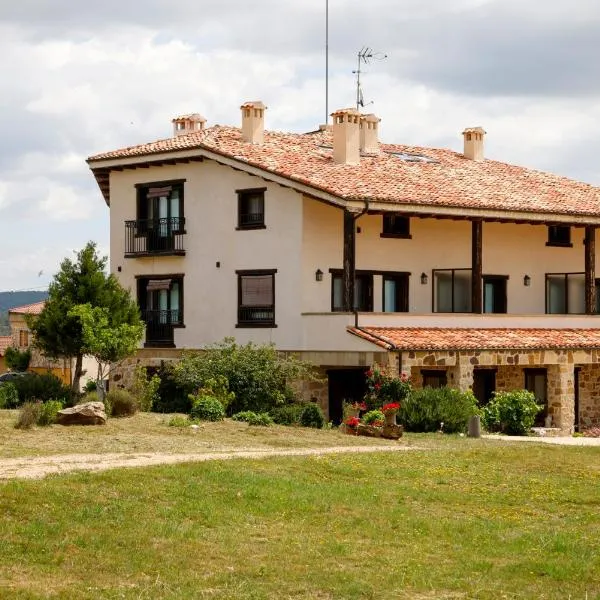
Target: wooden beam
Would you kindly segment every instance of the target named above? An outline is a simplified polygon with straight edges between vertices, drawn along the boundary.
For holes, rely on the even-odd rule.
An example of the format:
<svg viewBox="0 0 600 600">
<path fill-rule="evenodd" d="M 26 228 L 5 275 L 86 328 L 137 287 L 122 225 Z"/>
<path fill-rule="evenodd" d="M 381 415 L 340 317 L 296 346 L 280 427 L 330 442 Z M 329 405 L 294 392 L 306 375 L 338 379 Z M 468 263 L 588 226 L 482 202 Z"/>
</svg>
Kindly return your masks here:
<svg viewBox="0 0 600 600">
<path fill-rule="evenodd" d="M 343 269 L 342 278 L 343 308 L 344 312 L 352 312 L 354 309 L 354 294 L 355 272 L 355 221 L 353 213 L 345 209 L 343 215 Z"/>
<path fill-rule="evenodd" d="M 596 314 L 596 296 L 595 273 L 595 238 L 596 228 L 593 226 L 586 226 L 584 239 L 585 255 L 585 308 L 586 314 Z"/>
<path fill-rule="evenodd" d="M 482 219 L 472 220 L 472 289 L 471 308 L 472 312 L 478 314 L 482 313 L 482 236 Z"/>
</svg>

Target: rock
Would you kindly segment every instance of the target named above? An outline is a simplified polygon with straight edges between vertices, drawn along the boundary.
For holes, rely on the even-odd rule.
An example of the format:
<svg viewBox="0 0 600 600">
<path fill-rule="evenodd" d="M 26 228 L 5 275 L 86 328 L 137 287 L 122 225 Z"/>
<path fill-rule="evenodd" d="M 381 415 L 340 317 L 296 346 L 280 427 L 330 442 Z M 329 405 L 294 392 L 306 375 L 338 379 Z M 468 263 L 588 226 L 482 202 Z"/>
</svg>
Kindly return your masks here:
<svg viewBox="0 0 600 600">
<path fill-rule="evenodd" d="M 360 435 L 370 437 L 375 437 L 377 438 L 382 437 L 382 428 L 364 424 L 360 423 L 357 428 L 357 434 Z"/>
<path fill-rule="evenodd" d="M 403 434 L 403 425 L 384 425 L 382 432 L 382 437 L 388 439 L 399 439 Z"/>
<path fill-rule="evenodd" d="M 106 423 L 107 418 L 103 402 L 89 402 L 83 404 L 77 405 L 73 407 L 60 410 L 57 415 L 57 423 L 63 425 L 102 425 Z"/>
</svg>

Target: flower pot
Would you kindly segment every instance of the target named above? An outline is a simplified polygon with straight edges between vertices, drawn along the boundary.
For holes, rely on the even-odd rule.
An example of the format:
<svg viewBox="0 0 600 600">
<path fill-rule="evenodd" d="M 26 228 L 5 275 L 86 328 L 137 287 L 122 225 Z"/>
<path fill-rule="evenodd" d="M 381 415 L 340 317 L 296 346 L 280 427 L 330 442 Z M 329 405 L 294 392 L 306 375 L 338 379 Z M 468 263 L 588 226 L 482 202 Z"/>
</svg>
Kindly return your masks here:
<svg viewBox="0 0 600 600">
<path fill-rule="evenodd" d="M 384 413 L 385 417 L 385 425 L 388 426 L 394 426 L 397 424 L 396 421 L 396 416 L 398 411 L 386 411 L 388 412 Z"/>
</svg>

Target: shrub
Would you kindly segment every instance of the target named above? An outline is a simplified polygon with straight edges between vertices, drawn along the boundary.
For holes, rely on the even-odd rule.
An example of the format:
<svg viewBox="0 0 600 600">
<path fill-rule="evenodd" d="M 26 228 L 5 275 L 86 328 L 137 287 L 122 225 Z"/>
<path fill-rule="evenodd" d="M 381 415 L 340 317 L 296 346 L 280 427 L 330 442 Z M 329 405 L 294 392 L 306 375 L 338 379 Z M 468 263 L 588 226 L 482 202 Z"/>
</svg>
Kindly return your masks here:
<svg viewBox="0 0 600 600">
<path fill-rule="evenodd" d="M 10 370 L 22 372 L 27 371 L 31 360 L 31 351 L 28 347 L 26 350 L 21 351 L 17 348 L 13 347 L 7 347 L 5 354 L 5 358 L 6 364 Z"/>
<path fill-rule="evenodd" d="M 252 426 L 271 426 L 274 422 L 270 415 L 267 413 L 256 413 L 252 411 L 242 411 L 232 416 L 232 419 L 236 421 L 246 422 Z"/>
<path fill-rule="evenodd" d="M 106 410 L 112 417 L 129 416 L 134 415 L 139 409 L 137 401 L 131 393 L 123 389 L 117 389 L 107 392 L 105 399 L 105 406 L 110 407 L 110 411 Z"/>
<path fill-rule="evenodd" d="M 495 393 L 492 399 L 483 409 L 483 420 L 485 428 L 489 431 L 497 431 L 512 435 L 524 435 L 528 433 L 535 421 L 535 416 L 544 408 L 536 403 L 535 394 L 526 390 L 515 390 L 513 391 Z"/>
<path fill-rule="evenodd" d="M 370 425 L 378 426 L 382 425 L 385 421 L 385 417 L 384 413 L 380 410 L 371 410 L 363 415 L 362 419 L 365 424 Z"/>
<path fill-rule="evenodd" d="M 301 416 L 306 404 L 297 402 L 275 407 L 269 411 L 274 423 L 281 425 L 290 426 L 299 425 Z"/>
<path fill-rule="evenodd" d="M 31 402 L 26 402 L 22 405 L 14 428 L 21 429 L 29 429 L 38 422 L 41 412 L 42 403 L 38 401 Z"/>
<path fill-rule="evenodd" d="M 225 415 L 225 410 L 221 402 L 213 396 L 200 392 L 198 395 L 189 395 L 192 402 L 191 414 L 190 412 L 191 418 L 200 420 L 211 421 L 220 421 L 224 419 Z"/>
<path fill-rule="evenodd" d="M 302 379 L 314 379 L 313 366 L 292 356 L 286 356 L 278 352 L 273 345 L 255 345 L 251 343 L 238 346 L 232 338 L 227 338 L 223 342 L 208 347 L 198 353 L 186 353 L 175 369 L 178 385 L 195 390 L 205 386 L 209 380 L 223 377 L 228 383 L 228 391 L 234 394 L 235 398 L 228 408 L 228 414 L 234 414 L 241 411 L 250 410 L 256 412 L 266 412 L 276 406 L 283 404 L 292 393 L 289 388 L 290 382 Z"/>
<path fill-rule="evenodd" d="M 61 401 L 51 400 L 41 404 L 41 408 L 39 416 L 37 422 L 38 425 L 45 426 L 50 425 L 56 422 L 57 416 L 58 411 L 63 408 L 63 404 Z"/>
<path fill-rule="evenodd" d="M 162 413 L 189 413 L 191 409 L 191 402 L 189 396 L 196 388 L 190 383 L 179 383 L 175 375 L 174 363 L 166 362 L 159 369 L 157 374 L 160 380 L 160 384 L 158 388 L 157 395 L 152 407 L 152 411 Z"/>
<path fill-rule="evenodd" d="M 168 426 L 173 427 L 186 427 L 190 425 L 190 419 L 184 415 L 178 414 L 174 415 L 169 419 Z"/>
<path fill-rule="evenodd" d="M 382 405 L 390 403 L 402 403 L 406 397 L 410 394 L 411 386 L 409 379 L 404 375 L 398 376 L 375 364 L 366 374 L 366 378 L 367 392 L 365 396 L 364 401 L 368 410 L 374 410 L 379 409 Z"/>
<path fill-rule="evenodd" d="M 8 408 L 6 409 L 15 408 L 19 403 L 19 398 L 17 390 L 15 386 L 12 382 L 4 382 L 0 387 L 0 409 Z"/>
<path fill-rule="evenodd" d="M 471 391 L 462 392 L 453 388 L 447 387 L 435 388 L 425 387 L 425 388 L 412 391 L 401 404 L 397 418 L 407 431 L 414 432 L 431 432 L 438 431 L 443 423 L 443 431 L 449 433 L 463 432 L 466 428 L 470 417 L 479 414 L 476 401 Z"/>
<path fill-rule="evenodd" d="M 44 374 L 30 373 L 15 379 L 11 381 L 17 390 L 20 404 L 30 401 L 36 400 L 47 401 L 53 399 L 59 400 L 68 403 L 71 398 L 71 390 L 69 386 L 64 385 L 60 379 L 49 372 Z"/>
<path fill-rule="evenodd" d="M 158 393 L 161 383 L 160 377 L 156 374 L 152 374 L 149 378 L 146 368 L 139 364 L 135 370 L 134 377 L 133 393 L 137 400 L 140 410 L 144 412 L 149 412 L 152 408 L 159 398 Z"/>
<path fill-rule="evenodd" d="M 301 426 L 322 429 L 325 423 L 325 419 L 321 408 L 316 404 L 311 402 L 305 405 L 300 416 L 300 422 Z"/>
<path fill-rule="evenodd" d="M 84 393 L 95 392 L 97 389 L 97 382 L 92 379 L 88 379 L 85 384 L 83 388 Z"/>
</svg>

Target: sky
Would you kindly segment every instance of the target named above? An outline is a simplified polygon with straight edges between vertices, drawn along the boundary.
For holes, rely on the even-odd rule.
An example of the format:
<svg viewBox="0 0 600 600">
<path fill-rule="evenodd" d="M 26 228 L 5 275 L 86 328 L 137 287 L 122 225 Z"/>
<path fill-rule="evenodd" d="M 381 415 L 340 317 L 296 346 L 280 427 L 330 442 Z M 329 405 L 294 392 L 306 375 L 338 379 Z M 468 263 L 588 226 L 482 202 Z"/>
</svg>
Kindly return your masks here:
<svg viewBox="0 0 600 600">
<path fill-rule="evenodd" d="M 173 116 L 199 111 L 210 124 L 239 125 L 241 102 L 261 99 L 267 106 L 266 129 L 303 132 L 313 130 L 325 120 L 325 0 L 148 0 L 129 2 L 122 0 L 2 0 L 0 8 L 0 291 L 45 288 L 63 260 L 93 239 L 105 255 L 109 245 L 108 210 L 85 160 L 91 154 L 171 136 Z M 486 129 L 486 157 L 556 173 L 600 186 L 600 1 L 590 0 L 329 0 L 329 111 L 354 104 L 357 53 L 366 46 L 388 57 L 361 67 L 365 111 L 379 115 L 382 141 L 462 150 L 462 129 L 479 124 Z"/>
</svg>

